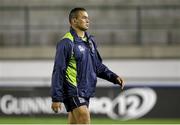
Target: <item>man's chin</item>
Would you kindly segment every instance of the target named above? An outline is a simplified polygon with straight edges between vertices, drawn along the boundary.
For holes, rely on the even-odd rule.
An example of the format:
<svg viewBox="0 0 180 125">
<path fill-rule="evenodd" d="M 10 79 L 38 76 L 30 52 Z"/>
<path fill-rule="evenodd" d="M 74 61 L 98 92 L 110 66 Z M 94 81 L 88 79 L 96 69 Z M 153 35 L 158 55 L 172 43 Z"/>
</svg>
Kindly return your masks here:
<svg viewBox="0 0 180 125">
<path fill-rule="evenodd" d="M 87 28 L 83 31 L 87 31 L 89 29 Z"/>
<path fill-rule="evenodd" d="M 88 30 L 88 26 L 87 28 L 81 28 L 82 31 L 87 31 Z"/>
</svg>

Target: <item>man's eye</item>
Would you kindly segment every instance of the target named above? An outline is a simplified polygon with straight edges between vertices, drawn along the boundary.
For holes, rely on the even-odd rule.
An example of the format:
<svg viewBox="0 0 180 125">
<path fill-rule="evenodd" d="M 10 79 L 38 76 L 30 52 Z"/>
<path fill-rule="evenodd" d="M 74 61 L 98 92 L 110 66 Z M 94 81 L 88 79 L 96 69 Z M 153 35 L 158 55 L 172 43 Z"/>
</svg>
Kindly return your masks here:
<svg viewBox="0 0 180 125">
<path fill-rule="evenodd" d="M 83 17 L 83 19 L 88 19 L 88 17 Z"/>
</svg>

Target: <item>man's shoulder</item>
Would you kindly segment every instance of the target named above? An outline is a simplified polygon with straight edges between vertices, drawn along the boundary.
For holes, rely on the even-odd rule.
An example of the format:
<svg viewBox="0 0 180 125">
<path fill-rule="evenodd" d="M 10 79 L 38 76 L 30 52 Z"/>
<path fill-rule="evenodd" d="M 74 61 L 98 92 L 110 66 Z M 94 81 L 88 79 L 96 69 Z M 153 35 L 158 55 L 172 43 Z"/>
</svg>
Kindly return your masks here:
<svg viewBox="0 0 180 125">
<path fill-rule="evenodd" d="M 59 42 L 59 43 L 70 44 L 74 41 L 74 39 L 71 33 L 70 32 L 66 32 L 61 38 Z"/>
<path fill-rule="evenodd" d="M 89 35 L 89 39 L 93 44 L 95 47 L 96 49 L 97 45 L 96 43 L 95 36 L 94 35 Z"/>
<path fill-rule="evenodd" d="M 64 48 L 64 47 L 67 48 L 72 48 L 73 45 L 71 44 L 73 44 L 71 40 L 67 38 L 64 38 L 60 39 L 57 43 L 57 47 Z"/>
</svg>

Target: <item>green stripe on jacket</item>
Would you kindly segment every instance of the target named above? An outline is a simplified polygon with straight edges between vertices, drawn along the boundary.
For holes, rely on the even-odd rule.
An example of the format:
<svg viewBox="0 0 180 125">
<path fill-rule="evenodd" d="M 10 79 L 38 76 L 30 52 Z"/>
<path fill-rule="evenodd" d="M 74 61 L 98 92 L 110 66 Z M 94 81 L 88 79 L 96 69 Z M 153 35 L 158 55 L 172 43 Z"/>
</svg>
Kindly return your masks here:
<svg viewBox="0 0 180 125">
<path fill-rule="evenodd" d="M 75 54 L 72 54 L 70 60 L 69 58 L 69 63 L 67 68 L 66 71 L 66 78 L 68 81 L 70 83 L 75 86 L 77 86 L 77 72 L 76 61 L 74 55 Z M 71 40 L 73 43 L 74 41 L 74 39 L 71 33 L 69 32 L 68 32 L 64 35 L 63 39 L 67 38 Z M 73 49 L 72 50 L 73 52 Z"/>
</svg>

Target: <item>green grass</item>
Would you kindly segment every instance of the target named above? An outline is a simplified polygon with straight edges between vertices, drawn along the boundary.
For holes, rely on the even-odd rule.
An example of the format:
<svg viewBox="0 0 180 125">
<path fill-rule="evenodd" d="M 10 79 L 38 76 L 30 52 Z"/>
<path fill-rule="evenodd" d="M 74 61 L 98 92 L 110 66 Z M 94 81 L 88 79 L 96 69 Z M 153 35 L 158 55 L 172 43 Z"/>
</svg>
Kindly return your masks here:
<svg viewBox="0 0 180 125">
<path fill-rule="evenodd" d="M 0 117 L 0 124 L 67 124 L 67 118 L 58 116 L 60 117 L 54 116 L 56 117 Z M 114 120 L 106 118 L 92 118 L 92 119 L 91 123 L 94 124 L 180 124 L 180 119 L 146 119 L 130 120 L 128 121 Z"/>
</svg>

